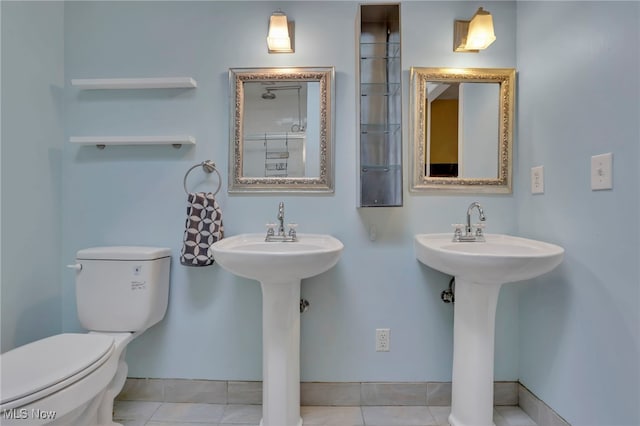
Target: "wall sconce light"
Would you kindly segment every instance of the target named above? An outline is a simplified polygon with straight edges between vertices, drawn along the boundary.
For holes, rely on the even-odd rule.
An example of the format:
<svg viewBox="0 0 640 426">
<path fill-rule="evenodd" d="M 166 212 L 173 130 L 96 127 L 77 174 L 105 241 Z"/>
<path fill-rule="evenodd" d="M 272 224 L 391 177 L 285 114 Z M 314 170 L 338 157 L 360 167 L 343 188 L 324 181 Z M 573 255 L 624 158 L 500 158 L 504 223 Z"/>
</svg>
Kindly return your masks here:
<svg viewBox="0 0 640 426">
<path fill-rule="evenodd" d="M 472 52 L 476 53 L 487 48 L 491 44 L 495 41 L 496 37 L 494 32 L 493 21 L 491 14 L 480 7 L 476 12 L 470 21 L 454 20 L 454 52 Z"/>
<path fill-rule="evenodd" d="M 294 51 L 292 42 L 293 30 L 293 24 L 287 21 L 287 17 L 280 9 L 271 15 L 269 23 L 269 28 L 267 40 L 268 50 L 269 53 L 293 53 Z"/>
</svg>

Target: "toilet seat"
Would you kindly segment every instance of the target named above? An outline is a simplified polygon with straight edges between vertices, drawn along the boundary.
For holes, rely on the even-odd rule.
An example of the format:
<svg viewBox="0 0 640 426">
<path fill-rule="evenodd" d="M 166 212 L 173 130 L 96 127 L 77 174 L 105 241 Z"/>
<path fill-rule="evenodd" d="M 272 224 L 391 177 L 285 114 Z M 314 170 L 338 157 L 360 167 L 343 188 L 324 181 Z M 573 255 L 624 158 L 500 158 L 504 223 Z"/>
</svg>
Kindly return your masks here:
<svg viewBox="0 0 640 426">
<path fill-rule="evenodd" d="M 107 361 L 115 350 L 114 337 L 103 334 L 86 334 L 66 333 L 45 338 L 14 349 L 0 355 L 0 367 L 2 371 L 2 377 L 0 395 L 0 406 L 4 409 L 19 407 L 47 396 L 82 379 L 97 369 Z"/>
</svg>

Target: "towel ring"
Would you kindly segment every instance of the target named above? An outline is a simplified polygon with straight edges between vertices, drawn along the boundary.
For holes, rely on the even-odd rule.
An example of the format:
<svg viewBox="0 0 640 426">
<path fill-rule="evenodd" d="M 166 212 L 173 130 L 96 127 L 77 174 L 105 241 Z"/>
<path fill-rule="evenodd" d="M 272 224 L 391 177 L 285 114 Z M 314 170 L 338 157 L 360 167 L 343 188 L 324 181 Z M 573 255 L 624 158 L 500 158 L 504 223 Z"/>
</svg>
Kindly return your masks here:
<svg viewBox="0 0 640 426">
<path fill-rule="evenodd" d="M 195 165 L 190 168 L 186 173 L 184 177 L 183 184 L 185 192 L 189 194 L 187 187 L 187 178 L 190 172 L 196 168 L 201 166 L 206 173 L 210 173 L 215 172 L 218 177 L 218 184 L 217 188 L 213 194 L 214 196 L 219 192 L 222 183 L 222 179 L 220 174 L 216 167 L 215 163 L 210 160 L 206 160 L 201 163 Z"/>
</svg>

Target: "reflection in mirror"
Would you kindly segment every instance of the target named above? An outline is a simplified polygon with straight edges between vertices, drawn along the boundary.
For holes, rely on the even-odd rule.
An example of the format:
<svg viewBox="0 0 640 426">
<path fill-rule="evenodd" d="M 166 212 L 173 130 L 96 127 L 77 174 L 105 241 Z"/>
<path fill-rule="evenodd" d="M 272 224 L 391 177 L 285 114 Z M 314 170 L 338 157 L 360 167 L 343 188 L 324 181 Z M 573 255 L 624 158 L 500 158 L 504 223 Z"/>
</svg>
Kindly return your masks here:
<svg viewBox="0 0 640 426">
<path fill-rule="evenodd" d="M 333 67 L 321 68 L 262 68 L 230 70 L 230 81 L 233 101 L 232 106 L 233 123 L 230 156 L 230 192 L 286 192 L 295 191 L 332 192 L 332 137 Z"/>
<path fill-rule="evenodd" d="M 412 141 L 413 149 L 411 189 L 415 191 L 441 189 L 463 192 L 511 192 L 511 173 L 512 117 L 514 101 L 515 69 L 463 69 L 411 68 Z"/>
<path fill-rule="evenodd" d="M 431 177 L 496 178 L 498 169 L 498 123 L 499 83 L 449 83 L 427 82 L 426 118 L 427 130 L 427 146 L 425 163 L 426 167 L 425 175 Z"/>
</svg>

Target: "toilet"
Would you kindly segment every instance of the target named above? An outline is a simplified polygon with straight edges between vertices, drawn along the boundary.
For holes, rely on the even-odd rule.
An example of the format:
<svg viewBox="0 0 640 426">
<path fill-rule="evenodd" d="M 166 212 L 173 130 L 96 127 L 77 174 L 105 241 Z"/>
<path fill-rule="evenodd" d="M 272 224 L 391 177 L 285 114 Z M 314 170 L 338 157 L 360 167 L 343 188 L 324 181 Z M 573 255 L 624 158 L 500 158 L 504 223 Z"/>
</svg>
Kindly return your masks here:
<svg viewBox="0 0 640 426">
<path fill-rule="evenodd" d="M 76 270 L 76 292 L 78 316 L 81 324 L 89 333 L 65 333 L 45 338 L 8 351 L 0 356 L 0 425 L 36 425 L 41 424 L 75 426 L 118 425 L 112 421 L 114 399 L 121 390 L 127 377 L 128 368 L 125 359 L 126 346 L 131 340 L 164 318 L 168 302 L 171 251 L 167 248 L 120 246 L 90 248 L 77 251 L 77 263 L 68 266 Z"/>
</svg>

